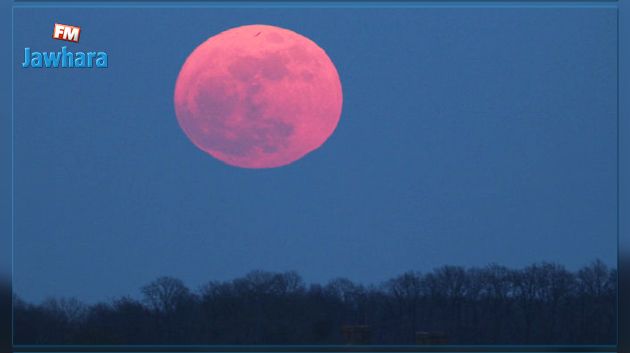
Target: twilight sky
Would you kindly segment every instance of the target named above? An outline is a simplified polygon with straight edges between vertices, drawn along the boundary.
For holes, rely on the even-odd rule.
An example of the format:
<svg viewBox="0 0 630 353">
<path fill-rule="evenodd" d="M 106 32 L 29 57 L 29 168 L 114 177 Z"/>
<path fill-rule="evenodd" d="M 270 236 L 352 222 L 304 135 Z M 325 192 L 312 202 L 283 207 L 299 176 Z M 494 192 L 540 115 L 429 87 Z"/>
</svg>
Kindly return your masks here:
<svg viewBox="0 0 630 353">
<path fill-rule="evenodd" d="M 75 296 L 89 302 L 128 294 L 136 296 L 140 286 L 162 274 L 180 277 L 193 289 L 210 280 L 232 279 L 251 270 L 298 271 L 309 282 L 322 282 L 341 275 L 360 282 L 377 282 L 410 269 L 425 271 L 444 264 L 478 266 L 494 262 L 509 266 L 522 266 L 547 259 L 574 268 L 598 258 L 613 266 L 616 262 L 616 11 L 611 8 L 458 8 L 356 9 L 349 8 L 225 9 L 199 7 L 139 9 L 17 8 L 14 15 L 15 143 L 15 290 L 26 300 L 39 301 L 48 296 Z M 247 170 L 227 166 L 195 148 L 178 126 L 173 107 L 174 81 L 187 55 L 206 38 L 232 27 L 258 23 L 285 27 L 309 37 L 326 51 L 337 68 L 343 86 L 344 104 L 339 127 L 323 147 L 287 167 L 265 170 Z M 108 69 L 22 69 L 24 47 L 53 52 L 65 45 L 71 50 L 101 50 L 109 52 Z M 83 27 L 80 45 L 50 39 L 55 21 Z"/>
</svg>

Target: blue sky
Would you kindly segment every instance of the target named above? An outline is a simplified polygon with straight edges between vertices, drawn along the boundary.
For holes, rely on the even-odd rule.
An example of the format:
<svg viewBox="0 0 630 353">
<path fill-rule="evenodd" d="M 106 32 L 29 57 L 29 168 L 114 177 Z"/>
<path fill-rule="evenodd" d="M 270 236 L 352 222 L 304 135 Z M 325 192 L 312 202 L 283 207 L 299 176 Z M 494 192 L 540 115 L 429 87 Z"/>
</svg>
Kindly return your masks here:
<svg viewBox="0 0 630 353">
<path fill-rule="evenodd" d="M 323 282 L 340 275 L 364 283 L 378 282 L 409 269 L 427 271 L 444 264 L 480 266 L 493 262 L 516 267 L 549 260 L 575 268 L 599 258 L 611 265 L 616 264 L 616 150 L 617 146 L 616 75 L 616 11 L 611 8 L 555 8 L 251 9 L 74 9 L 60 9 L 15 9 L 15 24 L 15 290 L 25 299 L 38 301 L 50 295 L 73 296 L 90 301 L 137 293 L 140 286 L 160 275 L 177 276 L 194 288 L 210 280 L 230 279 L 255 269 L 300 272 L 307 282 Z M 183 134 L 175 118 L 172 97 L 178 71 L 188 54 L 208 37 L 235 26 L 259 23 L 284 27 L 305 35 L 323 47 L 337 67 L 343 86 L 344 104 L 339 127 L 323 147 L 290 166 L 267 170 L 247 170 L 227 166 L 198 150 Z M 63 45 L 76 50 L 108 51 L 109 69 L 22 70 L 24 47 L 55 52 Z M 80 45 L 50 39 L 54 21 L 83 27 Z"/>
</svg>

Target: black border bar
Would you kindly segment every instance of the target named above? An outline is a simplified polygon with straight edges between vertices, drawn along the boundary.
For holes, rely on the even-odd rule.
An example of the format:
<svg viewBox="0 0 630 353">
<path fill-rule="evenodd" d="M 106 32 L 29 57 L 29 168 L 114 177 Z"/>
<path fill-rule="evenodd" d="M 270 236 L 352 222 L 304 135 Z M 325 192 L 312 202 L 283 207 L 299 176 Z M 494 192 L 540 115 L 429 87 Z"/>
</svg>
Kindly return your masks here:
<svg viewBox="0 0 630 353">
<path fill-rule="evenodd" d="M 378 346 L 345 345 L 341 346 L 15 346 L 13 352 L 64 352 L 68 353 L 77 352 L 194 352 L 300 352 L 402 352 L 468 352 L 472 353 L 491 352 L 594 352 L 617 352 L 617 346 L 451 346 L 447 345 L 439 346 Z"/>
</svg>

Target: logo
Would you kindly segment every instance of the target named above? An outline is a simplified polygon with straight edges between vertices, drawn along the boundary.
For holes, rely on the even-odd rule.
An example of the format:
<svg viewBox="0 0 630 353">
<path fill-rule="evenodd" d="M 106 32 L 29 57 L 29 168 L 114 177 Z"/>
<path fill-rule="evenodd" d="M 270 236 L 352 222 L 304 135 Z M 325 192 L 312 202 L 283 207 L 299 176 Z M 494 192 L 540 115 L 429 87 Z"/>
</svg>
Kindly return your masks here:
<svg viewBox="0 0 630 353">
<path fill-rule="evenodd" d="M 81 29 L 80 27 L 55 23 L 52 38 L 59 40 L 61 40 L 78 43 L 80 38 Z"/>
<path fill-rule="evenodd" d="M 59 51 L 52 51 L 46 52 L 33 50 L 29 47 L 24 47 L 24 60 L 22 64 L 23 68 L 108 68 L 108 56 L 106 52 L 102 51 L 73 51 L 66 46 L 62 46 Z M 55 23 L 52 38 L 55 39 L 75 43 L 79 42 L 81 34 L 81 27 Z"/>
</svg>

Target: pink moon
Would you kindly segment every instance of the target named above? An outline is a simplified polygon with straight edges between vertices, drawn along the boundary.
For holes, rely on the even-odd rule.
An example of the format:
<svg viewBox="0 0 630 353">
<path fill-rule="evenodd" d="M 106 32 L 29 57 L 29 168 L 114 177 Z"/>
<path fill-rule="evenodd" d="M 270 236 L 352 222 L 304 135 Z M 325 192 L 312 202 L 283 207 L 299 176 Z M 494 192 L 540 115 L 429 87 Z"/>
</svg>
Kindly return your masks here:
<svg viewBox="0 0 630 353">
<path fill-rule="evenodd" d="M 230 165 L 245 168 L 273 168 L 290 164 L 321 146 L 333 133 L 339 122 L 342 106 L 342 88 L 336 68 L 324 50 L 311 40 L 290 30 L 268 25 L 248 25 L 230 29 L 207 39 L 190 54 L 181 68 L 175 85 L 174 102 L 177 119 L 186 136 L 201 150 Z"/>
</svg>

